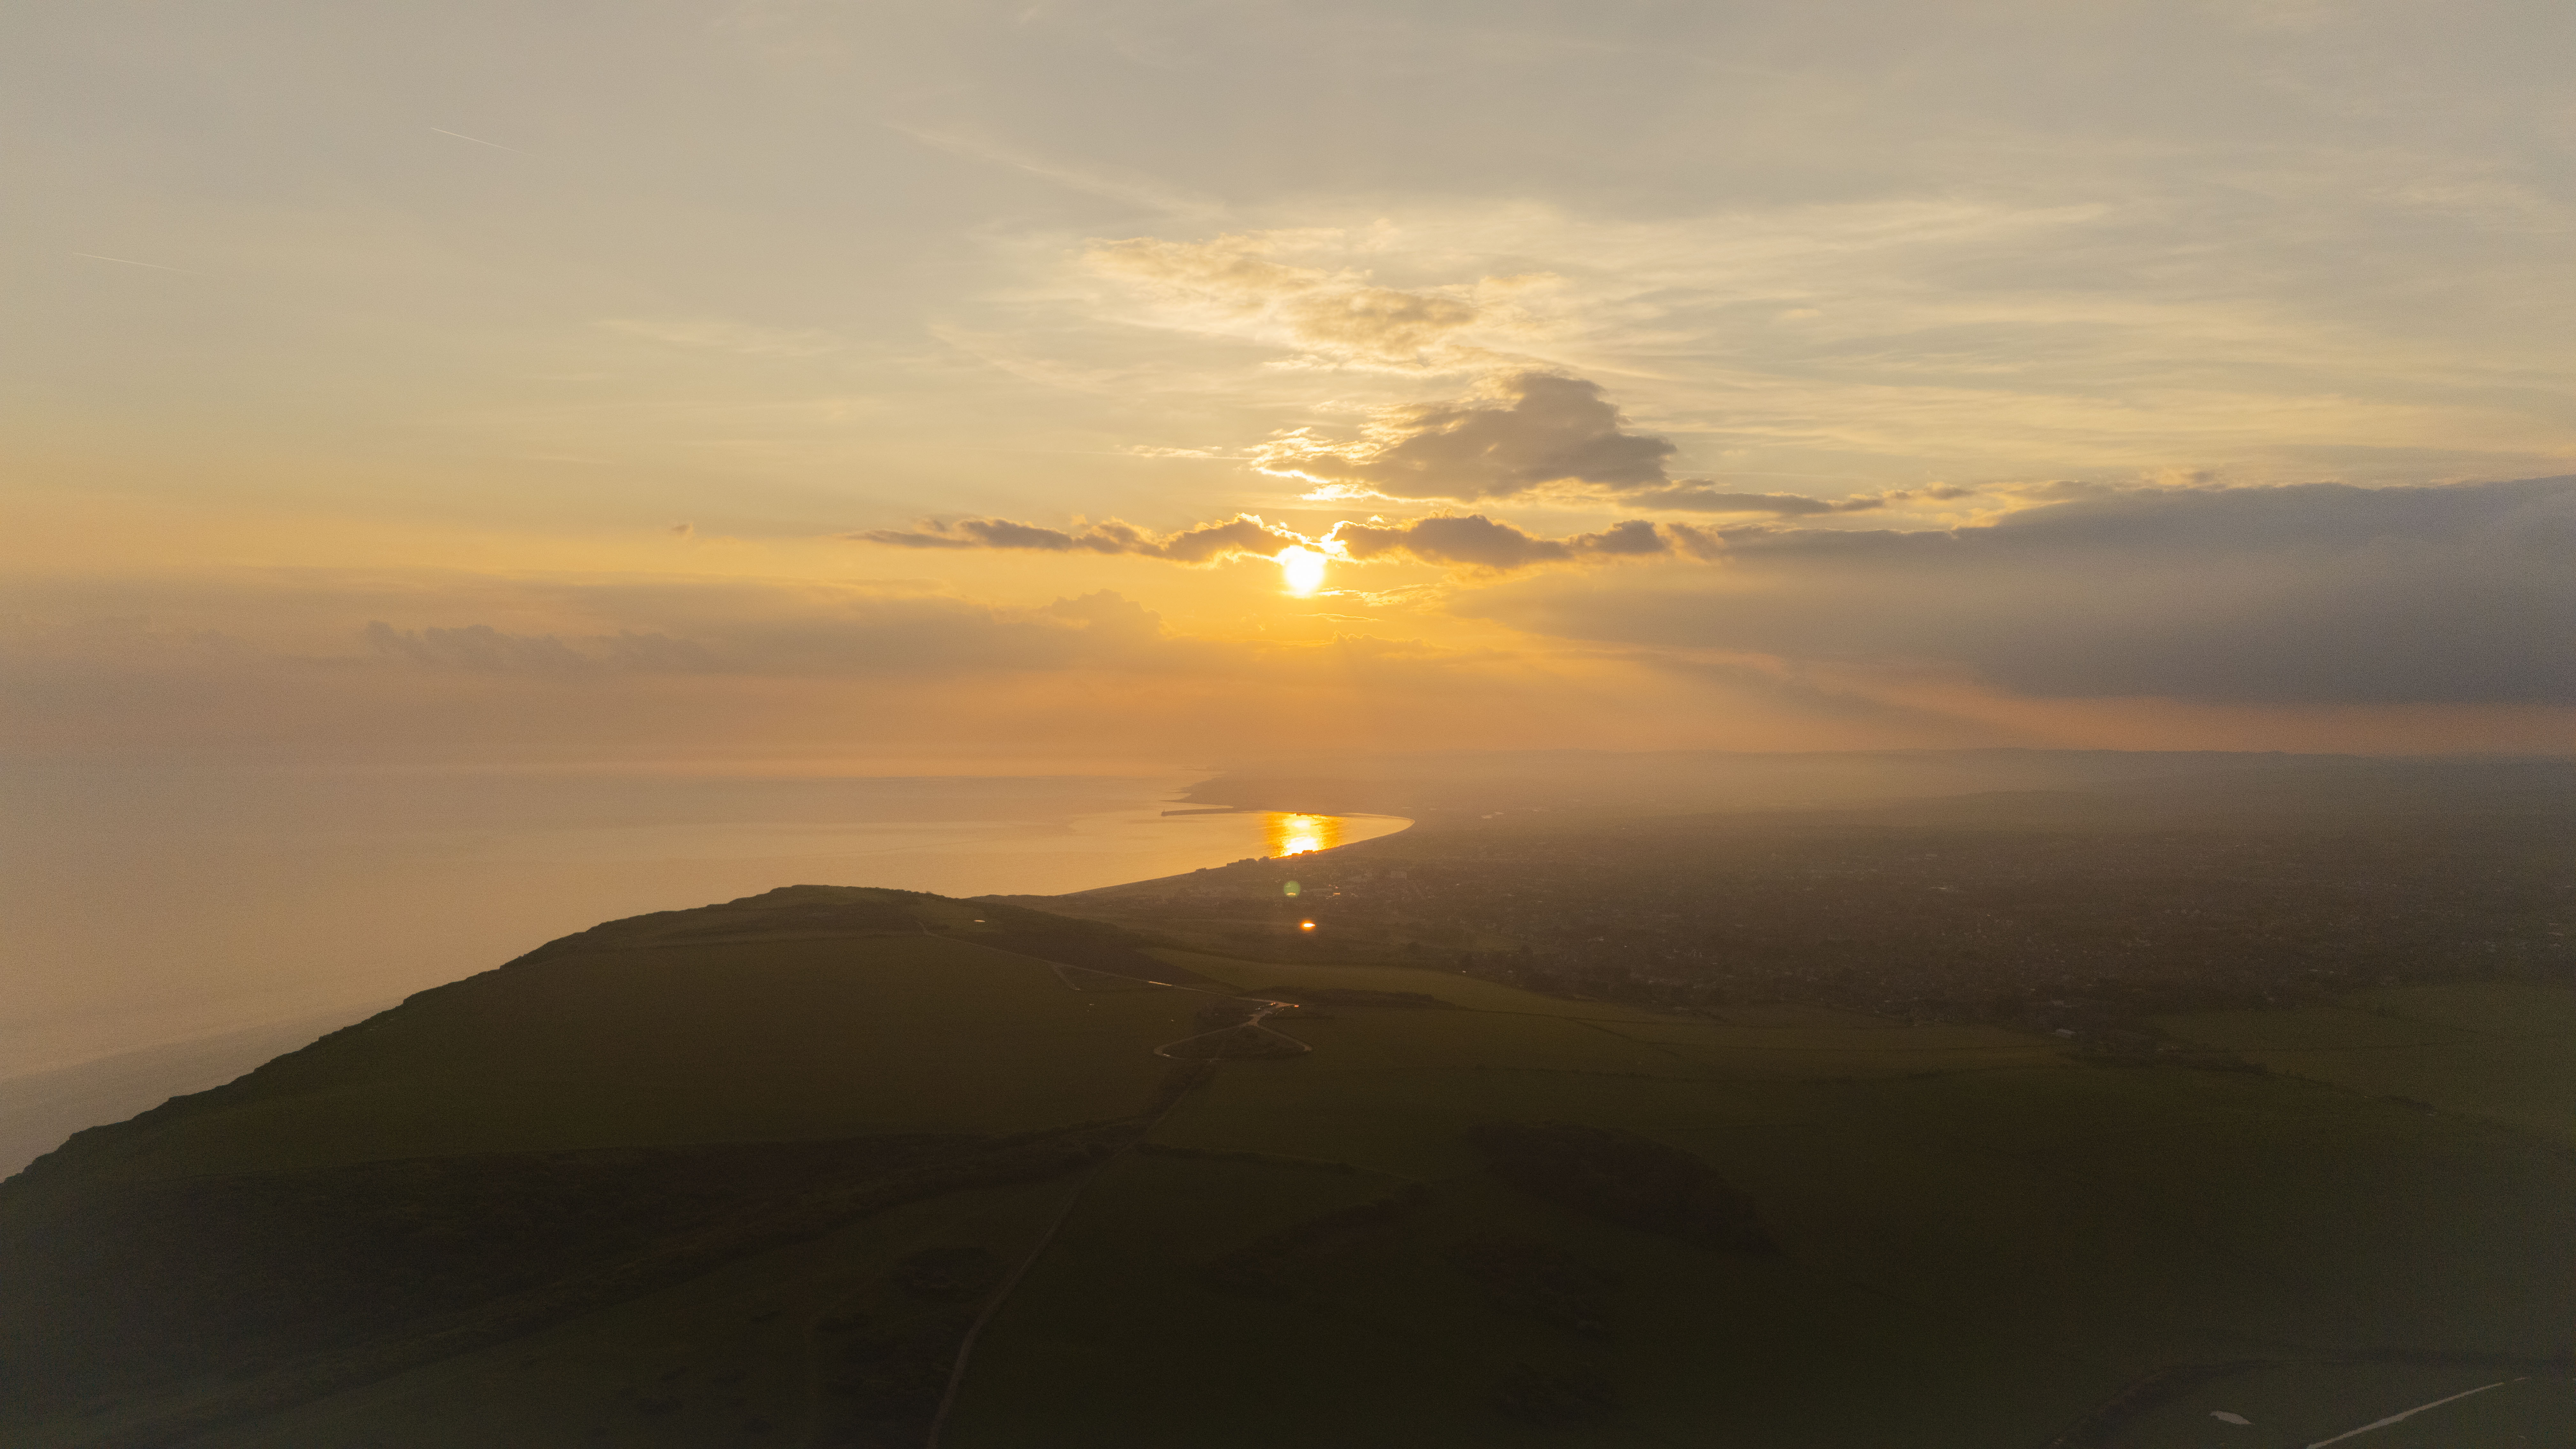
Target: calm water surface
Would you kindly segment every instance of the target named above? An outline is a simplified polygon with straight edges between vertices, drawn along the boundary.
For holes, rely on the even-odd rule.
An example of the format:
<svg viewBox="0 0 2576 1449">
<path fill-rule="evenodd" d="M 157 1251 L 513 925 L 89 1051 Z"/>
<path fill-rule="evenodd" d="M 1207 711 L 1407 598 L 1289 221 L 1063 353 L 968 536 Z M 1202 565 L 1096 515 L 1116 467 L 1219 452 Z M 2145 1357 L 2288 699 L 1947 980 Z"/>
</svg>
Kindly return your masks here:
<svg viewBox="0 0 2576 1449">
<path fill-rule="evenodd" d="M 1398 818 L 1189 812 L 1178 796 L 1198 776 L 801 779 L 363 772 L 56 770 L 10 777 L 0 873 L 6 956 L 0 959 L 0 1081 L 139 1048 L 344 1012 L 350 1019 L 411 992 L 493 967 L 545 940 L 612 918 L 731 899 L 798 882 L 875 885 L 953 894 L 1053 894 L 1354 842 L 1403 828 Z"/>
</svg>

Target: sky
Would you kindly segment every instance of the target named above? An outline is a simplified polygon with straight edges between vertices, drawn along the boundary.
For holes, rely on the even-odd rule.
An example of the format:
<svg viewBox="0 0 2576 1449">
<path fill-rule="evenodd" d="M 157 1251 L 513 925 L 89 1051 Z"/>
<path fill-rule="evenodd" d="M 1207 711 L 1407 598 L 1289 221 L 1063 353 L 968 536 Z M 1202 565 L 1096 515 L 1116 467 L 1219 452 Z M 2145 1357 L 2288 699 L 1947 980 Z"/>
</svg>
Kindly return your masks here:
<svg viewBox="0 0 2576 1449">
<path fill-rule="evenodd" d="M 2575 10 L 2555 3 L 1323 3 L 97 3 L 0 17 L 0 442 L 11 526 L 0 532 L 0 748 L 21 765 L 1000 773 L 1209 767 L 1288 750 L 1569 747 L 1779 749 L 1987 746 L 2563 753 L 2576 744 L 2576 171 Z"/>
</svg>

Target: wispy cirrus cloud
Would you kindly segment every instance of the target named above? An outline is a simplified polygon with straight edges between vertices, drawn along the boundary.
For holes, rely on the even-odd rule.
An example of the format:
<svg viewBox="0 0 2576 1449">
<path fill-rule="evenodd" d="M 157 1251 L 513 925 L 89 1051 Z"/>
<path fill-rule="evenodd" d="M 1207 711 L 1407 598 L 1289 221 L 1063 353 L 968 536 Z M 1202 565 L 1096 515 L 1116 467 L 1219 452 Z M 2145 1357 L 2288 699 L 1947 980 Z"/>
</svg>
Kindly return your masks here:
<svg viewBox="0 0 2576 1449">
<path fill-rule="evenodd" d="M 1409 289 L 1380 285 L 1362 270 L 1298 265 L 1278 259 L 1279 238 L 1228 234 L 1202 243 L 1140 238 L 1095 243 L 1083 256 L 1089 270 L 1139 290 L 1159 303 L 1163 322 L 1192 330 L 1233 333 L 1288 348 L 1300 364 L 1421 374 L 1495 365 L 1504 359 L 1478 335 L 1509 334 L 1526 325 L 1514 295 L 1550 280 L 1544 276 L 1488 277 L 1461 284 Z"/>
</svg>

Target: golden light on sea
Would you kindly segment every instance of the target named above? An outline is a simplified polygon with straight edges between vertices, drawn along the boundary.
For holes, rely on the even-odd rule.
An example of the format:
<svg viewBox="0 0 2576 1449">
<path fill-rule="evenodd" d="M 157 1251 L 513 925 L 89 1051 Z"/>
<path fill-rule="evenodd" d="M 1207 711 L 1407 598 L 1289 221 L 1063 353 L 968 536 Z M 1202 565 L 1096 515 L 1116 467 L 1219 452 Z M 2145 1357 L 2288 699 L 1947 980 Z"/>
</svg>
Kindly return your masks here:
<svg viewBox="0 0 2576 1449">
<path fill-rule="evenodd" d="M 1342 843 L 1345 822 L 1338 816 L 1275 812 L 1265 815 L 1264 836 L 1268 854 L 1273 857 L 1289 856 L 1333 847 Z"/>
<path fill-rule="evenodd" d="M 1274 556 L 1282 570 L 1284 583 L 1288 592 L 1301 597 L 1313 594 L 1324 581 L 1328 560 L 1325 554 L 1300 546 L 1291 546 Z"/>
</svg>

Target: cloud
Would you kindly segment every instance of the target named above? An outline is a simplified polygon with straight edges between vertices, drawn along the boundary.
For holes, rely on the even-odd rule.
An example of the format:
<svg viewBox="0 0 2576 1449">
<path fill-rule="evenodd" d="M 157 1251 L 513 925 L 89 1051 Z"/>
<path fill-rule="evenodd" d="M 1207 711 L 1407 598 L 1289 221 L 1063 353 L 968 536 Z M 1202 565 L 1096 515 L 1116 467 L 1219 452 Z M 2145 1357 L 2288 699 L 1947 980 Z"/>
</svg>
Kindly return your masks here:
<svg viewBox="0 0 2576 1449">
<path fill-rule="evenodd" d="M 1635 507 L 1728 514 L 1797 516 L 1863 511 L 1885 507 L 1885 499 L 1874 497 L 1836 502 L 1788 493 L 1760 494 L 1719 490 L 1708 484 L 1693 482 L 1623 494 L 1622 502 Z"/>
<path fill-rule="evenodd" d="M 1705 479 L 1672 479 L 1666 466 L 1678 448 L 1665 438 L 1631 431 L 1618 407 L 1590 379 L 1524 368 L 1491 373 L 1464 399 L 1378 409 L 1357 440 L 1336 443 L 1303 428 L 1277 434 L 1249 454 L 1257 470 L 1318 485 L 1311 498 L 1447 499 L 1467 502 L 1523 496 L 1538 492 L 1591 494 L 1629 508 L 1784 517 L 1869 512 L 1916 500 L 1949 501 L 1975 496 L 1980 490 L 1943 484 L 1827 499 L 1792 493 L 1735 491 Z"/>
<path fill-rule="evenodd" d="M 1950 502 L 1981 495 L 1981 489 L 1938 484 L 1915 489 L 1896 489 L 1829 500 L 1791 493 L 1753 493 L 1723 490 L 1708 482 L 1687 481 L 1660 488 L 1631 491 L 1618 495 L 1623 506 L 1679 511 L 1788 517 L 1869 512 L 1919 500 Z"/>
<path fill-rule="evenodd" d="M 721 667 L 706 648 L 659 633 L 623 632 L 568 641 L 556 635 L 515 635 L 482 624 L 406 631 L 372 620 L 361 633 L 362 646 L 376 659 L 433 668 L 490 674 L 576 675 L 606 671 L 707 672 Z"/>
<path fill-rule="evenodd" d="M 127 614 L 48 622 L 28 617 L 0 615 L 0 655 L 20 661 L 74 659 L 116 660 L 144 664 L 228 669 L 257 656 L 256 648 L 232 633 L 199 628 L 183 629 L 159 625 L 148 615 Z"/>
<path fill-rule="evenodd" d="M 1112 591 L 1100 591 L 1032 609 L 1002 607 L 939 594 L 820 588 L 728 589 L 702 586 L 598 592 L 588 602 L 628 627 L 584 645 L 629 672 L 717 672 L 774 677 L 876 678 L 976 674 L 1050 674 L 1070 670 L 1158 673 L 1225 667 L 1202 642 L 1168 636 L 1158 614 Z"/>
<path fill-rule="evenodd" d="M 970 519 L 947 523 L 926 520 L 919 530 L 868 530 L 842 535 L 845 539 L 915 549 L 990 549 L 1142 556 L 1193 565 L 1207 564 L 1238 556 L 1272 557 L 1285 548 L 1311 542 L 1302 535 L 1267 523 L 1255 515 L 1241 514 L 1230 520 L 1157 535 L 1114 520 L 1086 526 L 1076 533 L 1000 519 Z"/>
<path fill-rule="evenodd" d="M 1541 579 L 1454 601 L 1452 608 L 1543 634 L 1644 645 L 1715 648 L 1798 660 L 1945 667 L 2022 696 L 2053 698 L 2161 697 L 2223 704 L 2576 704 L 2576 476 L 2501 483 L 2367 489 L 2345 485 L 2100 489 L 2007 515 L 1990 525 L 1942 530 L 1838 530 L 1752 525 L 1705 532 L 1730 558 L 1729 569 L 1585 585 Z"/>
<path fill-rule="evenodd" d="M 1000 165 L 1051 181 L 1066 188 L 1145 209 L 1185 216 L 1216 216 L 1226 209 L 1220 201 L 1139 173 L 1095 163 L 1077 163 L 1050 158 L 1019 147 L 957 133 L 890 123 L 889 128 L 935 149 Z"/>
<path fill-rule="evenodd" d="M 1600 532 L 1550 540 L 1476 514 L 1434 516 L 1397 524 L 1340 522 L 1321 541 L 1328 551 L 1359 562 L 1401 557 L 1442 565 L 1499 573 L 1555 562 L 1603 562 L 1678 553 L 1706 558 L 1716 546 L 1712 536 L 1688 527 L 1659 527 L 1645 520 L 1626 520 Z"/>
<path fill-rule="evenodd" d="M 1479 514 L 1442 515 L 1395 522 L 1343 520 L 1315 538 L 1248 516 L 1156 536 L 1114 521 L 1070 531 L 1001 519 L 972 519 L 949 523 L 928 522 L 919 531 L 869 530 L 842 536 L 849 539 L 915 549 L 987 549 L 1141 556 L 1196 566 L 1234 557 L 1272 557 L 1288 546 L 1310 547 L 1355 564 L 1408 560 L 1484 572 L 1507 572 L 1550 563 L 1597 563 L 1657 555 L 1712 559 L 1726 547 L 1721 534 L 1684 525 L 1630 519 L 1594 533 L 1549 539 Z"/>
<path fill-rule="evenodd" d="M 2576 433 L 2538 400 L 2564 395 L 2563 326 L 2529 299 L 2547 292 L 2545 238 L 2566 231 L 2568 205 L 2530 196 L 2530 173 L 2493 149 L 2361 145 L 2321 133 L 2296 167 L 2216 152 L 2178 169 L 2167 154 L 2109 183 L 2101 149 L 2051 135 L 2017 156 L 2016 164 L 2067 168 L 2073 185 L 2004 194 L 1733 191 L 1644 215 L 1518 188 L 1476 199 L 1435 187 L 1392 211 L 1379 199 L 1306 207 L 1330 226 L 1259 234 L 1263 259 L 1328 275 L 1352 258 L 1408 290 L 1481 302 L 1495 315 L 1449 335 L 1492 356 L 1464 367 L 1548 366 L 1613 383 L 1623 403 L 1685 443 L 1773 477 L 1827 473 L 1872 490 L 1928 477 L 2141 476 L 2176 462 L 2221 468 L 2240 483 L 2340 477 L 2375 484 L 2558 471 Z M 1220 353 L 1164 347 L 1157 359 L 1174 391 L 1220 388 Z M 1100 347 L 1136 357 L 1138 311 L 1081 294 Z M 1286 331 L 1188 305 L 1198 331 L 1301 347 Z M 1283 379 L 1242 372 L 1236 383 L 1249 406 L 1277 406 Z M 1543 271 L 1547 286 L 1506 294 L 1465 279 Z M 2456 264 L 2421 272 L 2426 247 L 2463 247 Z M 2333 83 L 2334 104 L 2387 105 Z M 2434 292 L 2382 285 L 2388 277 L 2422 275 Z"/>
<path fill-rule="evenodd" d="M 1168 635 L 1159 614 L 1112 591 L 1099 591 L 1034 608 L 1003 607 L 939 594 L 860 586 L 661 581 L 571 584 L 526 580 L 423 579 L 407 589 L 352 575 L 295 589 L 184 590 L 163 600 L 173 613 L 242 613 L 241 632 L 166 628 L 145 617 L 95 618 L 50 626 L 0 617 L 0 665 L 81 664 L 241 682 L 296 677 L 424 676 L 604 688 L 651 677 L 712 676 L 710 687 L 747 686 L 757 679 L 915 677 L 1104 670 L 1163 674 L 1229 666 L 1206 642 Z M 378 617 L 313 636 L 308 621 L 319 614 L 363 611 L 409 614 L 400 626 Z"/>
<path fill-rule="evenodd" d="M 1154 768 L 1220 751 L 1374 747 L 1531 747 L 1577 739 L 1607 747 L 1676 747 L 1717 738 L 1768 744 L 1810 736 L 1799 706 L 1755 687 L 1691 679 L 1627 659 L 1628 651 L 1511 649 L 1364 635 L 1189 637 L 1133 599 L 1101 591 L 1024 609 L 919 591 L 784 580 L 510 577 L 443 571 L 345 570 L 132 579 L 107 592 L 189 623 L 177 631 L 137 618 L 41 625 L 95 606 L 103 585 L 10 579 L 0 593 L 0 753 L 19 759 L 139 760 L 672 768 L 847 769 L 868 760 L 883 774 L 985 769 L 976 760 Z"/>
<path fill-rule="evenodd" d="M 1419 373 L 1491 364 L 1496 355 L 1465 337 L 1471 329 L 1515 325 L 1507 297 L 1538 278 L 1491 278 L 1461 286 L 1406 290 L 1377 285 L 1362 272 L 1292 265 L 1273 259 L 1275 238 L 1231 235 L 1196 244 L 1141 237 L 1097 244 L 1085 256 L 1090 269 L 1133 285 L 1162 300 L 1174 322 L 1200 330 L 1232 331 L 1294 349 L 1317 363 Z"/>
<path fill-rule="evenodd" d="M 1517 496 L 1551 484 L 1586 484 L 1617 491 L 1671 486 L 1664 463 L 1677 449 L 1668 440 L 1626 432 L 1623 418 L 1598 385 L 1580 378 L 1534 371 L 1495 374 L 1458 402 L 1403 405 L 1381 411 L 1358 442 L 1332 445 L 1302 432 L 1280 435 L 1255 453 L 1256 467 L 1266 473 L 1392 498 L 1476 500 Z"/>
</svg>

